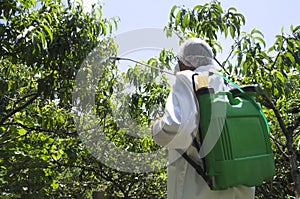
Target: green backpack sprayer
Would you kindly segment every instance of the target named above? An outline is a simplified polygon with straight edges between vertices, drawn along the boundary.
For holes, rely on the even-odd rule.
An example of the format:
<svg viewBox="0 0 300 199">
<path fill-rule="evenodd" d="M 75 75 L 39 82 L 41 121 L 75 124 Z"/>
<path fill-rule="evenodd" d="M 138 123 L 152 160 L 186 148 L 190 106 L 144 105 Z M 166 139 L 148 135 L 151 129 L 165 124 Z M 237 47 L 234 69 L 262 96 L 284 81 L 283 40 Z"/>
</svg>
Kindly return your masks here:
<svg viewBox="0 0 300 199">
<path fill-rule="evenodd" d="M 196 164 L 185 152 L 183 156 L 197 171 L 206 181 L 212 190 L 220 190 L 239 185 L 252 186 L 257 186 L 262 184 L 264 180 L 272 178 L 275 174 L 275 168 L 273 155 L 269 136 L 270 132 L 268 124 L 260 106 L 255 100 L 256 90 L 256 86 L 248 86 L 241 88 L 222 75 L 216 74 L 233 84 L 237 88 L 227 92 L 214 93 L 213 88 L 203 87 L 196 89 L 194 78 L 197 74 L 193 75 L 193 84 L 199 105 L 200 113 L 199 133 L 201 142 L 207 135 L 210 125 L 217 125 L 221 123 L 221 132 L 217 141 L 208 154 L 203 157 L 204 168 Z M 226 108 L 225 117 L 212 110 L 222 109 Z M 219 120 L 225 120 L 220 123 Z"/>
</svg>

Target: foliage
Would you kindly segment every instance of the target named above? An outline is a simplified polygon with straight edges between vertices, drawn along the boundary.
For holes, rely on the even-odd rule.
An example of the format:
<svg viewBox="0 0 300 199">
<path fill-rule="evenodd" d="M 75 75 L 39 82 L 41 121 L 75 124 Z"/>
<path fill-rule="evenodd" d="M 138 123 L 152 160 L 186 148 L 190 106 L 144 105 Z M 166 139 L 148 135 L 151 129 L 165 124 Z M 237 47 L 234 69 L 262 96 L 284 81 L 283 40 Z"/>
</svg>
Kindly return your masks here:
<svg viewBox="0 0 300 199">
<path fill-rule="evenodd" d="M 158 198 L 165 197 L 165 184 L 166 176 L 164 170 L 156 173 L 128 173 L 117 171 L 105 165 L 93 156 L 80 138 L 80 128 L 74 124 L 73 95 L 79 85 L 75 84 L 76 77 L 82 68 L 87 75 L 91 72 L 88 67 L 83 67 L 89 54 L 97 53 L 113 55 L 116 51 L 116 45 L 110 37 L 113 30 L 113 23 L 117 27 L 118 19 L 107 19 L 103 17 L 101 7 L 93 7 L 91 11 L 85 12 L 81 4 L 68 2 L 66 6 L 59 0 L 52 1 L 48 0 L 14 0 L 12 1 L 2 1 L 0 7 L 0 37 L 1 43 L 0 52 L 1 56 L 0 63 L 0 143 L 1 147 L 0 166 L 0 198 L 91 198 L 93 191 L 105 190 L 106 194 L 113 195 L 120 198 Z M 113 120 L 115 115 L 113 97 L 114 89 L 122 87 L 118 78 L 119 74 L 112 60 L 103 65 L 99 75 L 95 91 L 95 112 L 105 128 L 106 136 L 119 147 L 131 151 L 138 152 L 155 150 L 156 146 L 151 137 L 140 140 L 125 134 L 123 129 Z M 152 105 L 151 101 L 155 100 L 157 104 L 162 103 L 166 96 L 165 86 L 158 84 L 152 86 L 150 81 L 147 86 L 143 86 L 129 97 L 132 107 L 131 114 L 135 115 L 138 122 L 149 125 L 148 116 L 150 112 L 145 112 L 135 105 L 136 101 L 148 109 Z M 128 76 L 124 74 L 124 78 L 137 76 L 138 68 L 133 68 Z M 83 99 L 88 99 L 89 95 L 82 95 Z M 147 100 L 144 106 L 141 100 Z M 115 158 L 109 158 L 115 161 L 120 161 Z"/>
<path fill-rule="evenodd" d="M 71 90 L 74 78 L 82 60 L 91 49 L 99 43 L 97 36 L 105 33 L 107 26 L 99 11 L 94 10 L 91 14 L 83 13 L 81 6 L 69 4 L 67 8 L 59 1 L 3 1 L 1 5 L 1 33 L 0 37 L 1 43 L 0 53 L 2 58 L 0 62 L 1 78 L 1 127 L 1 156 L 0 160 L 1 168 L 1 194 L 7 198 L 38 198 L 64 196 L 75 193 L 79 197 L 84 195 L 83 189 L 78 190 L 78 186 L 70 184 L 72 178 L 80 175 L 80 171 L 71 172 L 56 162 L 62 161 L 71 165 L 76 163 L 81 155 L 87 155 L 77 137 L 76 132 L 69 109 L 71 105 Z M 59 189 L 70 187 L 70 191 L 63 191 L 59 193 Z M 92 26 L 86 26 L 87 21 Z M 78 146 L 74 150 L 74 145 Z M 39 8 L 36 7 L 39 2 Z"/>
<path fill-rule="evenodd" d="M 192 9 L 188 9 L 184 7 L 173 6 L 170 13 L 170 20 L 168 24 L 165 28 L 167 35 L 172 35 L 173 32 L 182 39 L 193 37 L 200 37 L 207 41 L 213 49 L 215 54 L 218 50 L 222 50 L 221 44 L 217 41 L 218 35 L 220 32 L 224 33 L 226 38 L 229 34 L 233 39 L 241 34 L 241 26 L 245 24 L 245 17 L 240 13 L 238 13 L 236 9 L 232 7 L 225 11 L 224 11 L 219 2 L 215 1 L 211 1 L 202 5 L 197 5 Z"/>
<path fill-rule="evenodd" d="M 120 73 L 116 68 L 116 63 L 112 60 L 107 60 L 100 71 L 91 70 L 86 59 L 91 54 L 101 55 L 114 54 L 116 50 L 116 45 L 110 36 L 113 31 L 113 24 L 117 27 L 118 19 L 107 19 L 103 17 L 101 7 L 94 6 L 90 12 L 85 12 L 80 3 L 70 3 L 65 5 L 59 0 L 3 0 L 0 5 L 0 102 L 0 168 L 0 198 L 91 198 L 93 191 L 105 190 L 106 194 L 121 198 L 166 198 L 166 173 L 164 167 L 156 172 L 142 173 L 128 173 L 115 170 L 100 162 L 80 138 L 81 127 L 75 125 L 76 113 L 74 106 L 74 91 L 84 85 L 84 81 L 75 84 L 77 74 L 97 76 L 95 87 L 86 87 L 86 91 L 93 91 L 95 95 L 95 107 L 91 110 L 97 116 L 95 120 L 110 141 L 125 151 L 139 153 L 155 151 L 159 148 L 152 140 L 148 132 L 152 119 L 162 112 L 169 89 L 166 77 L 161 75 L 159 71 L 142 68 L 140 64 L 130 67 L 127 73 Z M 277 173 L 274 179 L 257 188 L 257 197 L 268 198 L 294 196 L 299 185 L 296 180 L 299 179 L 299 145 L 300 141 L 299 128 L 299 70 L 300 40 L 299 27 L 291 27 L 291 35 L 281 32 L 273 46 L 267 49 L 262 33 L 255 29 L 248 34 L 241 31 L 246 19 L 235 8 L 223 9 L 217 0 L 203 5 L 196 6 L 192 9 L 174 6 L 170 14 L 170 21 L 165 30 L 168 35 L 175 33 L 183 39 L 190 37 L 202 37 L 212 46 L 216 56 L 222 49 L 218 36 L 231 37 L 234 41 L 232 51 L 222 63 L 231 78 L 242 84 L 260 84 L 264 89 L 265 96 L 260 99 L 271 126 Z M 146 63 L 157 67 L 160 65 L 169 66 L 175 57 L 173 53 L 164 50 L 158 57 L 152 58 Z M 89 95 L 81 95 L 77 103 L 78 107 L 84 109 L 91 99 Z M 111 156 L 108 160 L 117 163 L 123 161 Z M 126 134 L 129 128 L 137 128 L 133 134 Z M 129 88 L 130 92 L 123 94 Z"/>
</svg>

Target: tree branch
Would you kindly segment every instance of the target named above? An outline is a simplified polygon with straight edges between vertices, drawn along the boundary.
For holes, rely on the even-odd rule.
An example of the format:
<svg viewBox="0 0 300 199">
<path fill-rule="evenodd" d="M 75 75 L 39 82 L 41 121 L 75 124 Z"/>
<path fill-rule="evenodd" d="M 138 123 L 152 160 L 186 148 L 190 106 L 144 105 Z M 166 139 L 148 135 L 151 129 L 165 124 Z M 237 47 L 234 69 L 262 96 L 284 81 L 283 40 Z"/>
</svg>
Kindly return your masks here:
<svg viewBox="0 0 300 199">
<path fill-rule="evenodd" d="M 5 121 L 16 113 L 21 111 L 23 109 L 30 105 L 32 102 L 33 104 L 33 101 L 37 99 L 39 95 L 39 93 L 36 93 L 32 98 L 22 105 L 13 110 L 1 119 L 0 124 L 0 126 L 4 124 Z"/>
<path fill-rule="evenodd" d="M 293 136 L 291 131 L 290 131 L 286 128 L 282 118 L 280 115 L 279 111 L 274 104 L 265 94 L 264 97 L 270 105 L 275 114 L 275 115 L 284 134 L 286 138 L 286 145 L 288 152 L 288 157 L 290 162 L 292 179 L 293 179 L 294 183 L 296 198 L 300 198 L 300 178 L 299 171 L 297 163 L 297 155 L 296 150 L 293 146 Z M 295 123 L 297 127 L 298 120 L 298 118 Z"/>
<path fill-rule="evenodd" d="M 214 57 L 214 59 L 220 67 L 224 70 L 227 75 L 231 75 L 230 74 L 220 62 Z"/>
<path fill-rule="evenodd" d="M 237 41 L 233 47 L 232 45 L 232 48 L 229 54 L 223 63 L 223 65 L 224 63 L 223 68 L 224 66 L 228 61 L 235 49 L 238 44 L 244 39 L 246 38 L 244 37 L 242 37 L 238 42 Z"/>
<path fill-rule="evenodd" d="M 54 130 L 42 129 L 43 128 L 30 127 L 25 125 L 18 122 L 10 122 L 8 123 L 4 123 L 3 126 L 8 126 L 15 125 L 23 128 L 30 131 L 44 132 L 48 132 L 50 133 L 55 132 Z"/>
<path fill-rule="evenodd" d="M 288 137 L 288 133 L 289 133 L 280 114 L 279 111 L 272 100 L 268 97 L 265 95 L 263 95 L 264 98 L 270 106 L 273 111 L 274 112 L 277 119 L 279 123 L 281 129 L 285 136 Z"/>
<path fill-rule="evenodd" d="M 280 148 L 282 147 L 286 147 L 281 143 L 271 134 L 270 135 L 270 136 L 274 143 L 278 149 L 283 155 L 285 157 L 288 159 L 289 159 L 289 156 Z"/>
<path fill-rule="evenodd" d="M 281 52 L 279 52 L 276 57 L 271 67 L 272 70 L 275 66 L 278 60 L 280 55 L 281 55 Z"/>
<path fill-rule="evenodd" d="M 27 136 L 29 132 L 24 133 L 26 134 L 20 135 L 19 136 L 3 141 L 1 144 L 3 145 L 15 140 L 19 139 L 19 138 Z"/>
<path fill-rule="evenodd" d="M 52 133 L 56 133 L 59 131 L 57 130 L 53 130 L 45 129 L 34 127 L 30 127 L 25 125 L 18 122 L 7 122 L 9 123 L 4 123 L 3 126 L 9 126 L 9 127 L 13 125 L 15 125 L 23 128 L 29 131 L 43 132 Z M 69 133 L 65 131 L 61 132 L 69 136 L 73 136 L 77 135 L 77 131 L 71 132 Z M 0 135 L 0 138 L 4 136 Z"/>
<path fill-rule="evenodd" d="M 29 97 L 36 95 L 38 93 L 33 93 L 26 95 L 23 97 L 17 100 L 16 100 L 15 104 L 17 104 Z"/>
</svg>

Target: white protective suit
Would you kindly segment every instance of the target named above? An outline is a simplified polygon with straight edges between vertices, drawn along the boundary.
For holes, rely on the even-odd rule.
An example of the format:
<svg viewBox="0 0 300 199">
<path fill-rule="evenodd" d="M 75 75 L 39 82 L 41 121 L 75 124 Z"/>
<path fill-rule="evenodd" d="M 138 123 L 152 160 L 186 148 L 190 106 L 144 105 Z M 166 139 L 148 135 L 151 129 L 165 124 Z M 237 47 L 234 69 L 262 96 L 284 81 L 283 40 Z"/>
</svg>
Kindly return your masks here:
<svg viewBox="0 0 300 199">
<path fill-rule="evenodd" d="M 202 177 L 196 171 L 175 149 L 180 149 L 186 151 L 192 159 L 202 165 L 200 156 L 195 147 L 191 145 L 193 139 L 197 134 L 199 121 L 198 106 L 197 100 L 193 90 L 192 75 L 196 73 L 207 75 L 209 71 L 216 71 L 216 69 L 212 64 L 212 52 L 210 48 L 206 43 L 199 39 L 189 39 L 183 44 L 179 50 L 178 57 L 185 65 L 196 66 L 196 71 L 187 70 L 176 73 L 176 80 L 167 99 L 164 116 L 155 122 L 152 129 L 153 138 L 159 145 L 168 147 L 169 157 L 167 171 L 168 175 L 167 190 L 168 199 L 253 199 L 255 190 L 256 189 L 243 186 L 235 187 L 220 191 L 212 191 Z M 213 88 L 215 92 L 227 90 L 223 81 L 219 76 L 211 75 L 208 79 L 209 86 Z"/>
</svg>

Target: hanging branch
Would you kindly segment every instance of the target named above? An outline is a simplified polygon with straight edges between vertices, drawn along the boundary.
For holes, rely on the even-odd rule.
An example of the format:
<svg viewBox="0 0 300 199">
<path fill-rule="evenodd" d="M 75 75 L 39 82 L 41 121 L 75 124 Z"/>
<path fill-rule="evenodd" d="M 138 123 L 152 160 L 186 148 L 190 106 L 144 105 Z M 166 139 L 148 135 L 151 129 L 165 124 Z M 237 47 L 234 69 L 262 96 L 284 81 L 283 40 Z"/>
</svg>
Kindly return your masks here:
<svg viewBox="0 0 300 199">
<path fill-rule="evenodd" d="M 37 99 L 39 95 L 39 93 L 36 93 L 32 98 L 22 105 L 13 110 L 2 118 L 0 121 L 0 126 L 2 126 L 6 120 L 12 116 L 16 113 L 19 112 L 28 106 L 33 103 L 33 101 Z"/>
</svg>

